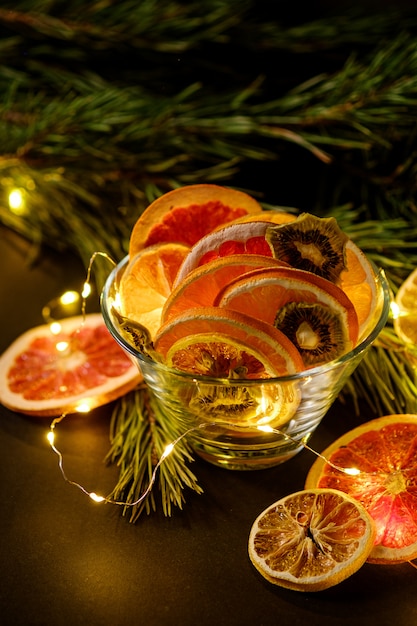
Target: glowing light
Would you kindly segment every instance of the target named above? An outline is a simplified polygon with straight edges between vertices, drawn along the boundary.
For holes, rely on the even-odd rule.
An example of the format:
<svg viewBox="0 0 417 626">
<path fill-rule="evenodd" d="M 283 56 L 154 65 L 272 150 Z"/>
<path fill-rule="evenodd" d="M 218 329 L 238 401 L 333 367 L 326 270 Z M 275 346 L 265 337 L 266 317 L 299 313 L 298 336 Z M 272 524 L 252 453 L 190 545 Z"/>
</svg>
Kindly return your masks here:
<svg viewBox="0 0 417 626">
<path fill-rule="evenodd" d="M 50 330 L 53 335 L 58 335 L 61 331 L 62 327 L 60 323 L 58 322 L 52 322 L 50 325 Z"/>
<path fill-rule="evenodd" d="M 274 430 L 271 426 L 267 425 L 258 425 L 257 428 L 257 430 L 259 430 L 263 432 L 269 433 L 273 433 L 274 431 Z"/>
<path fill-rule="evenodd" d="M 61 342 L 57 342 L 55 346 L 57 351 L 58 351 L 62 353 L 68 350 L 69 346 L 69 343 L 66 341 L 59 341 Z"/>
<path fill-rule="evenodd" d="M 75 291 L 68 291 L 61 295 L 60 300 L 61 304 L 66 305 L 72 304 L 78 301 L 80 297 L 80 295 Z"/>
<path fill-rule="evenodd" d="M 91 285 L 87 282 L 85 282 L 83 286 L 83 289 L 81 294 L 82 298 L 88 298 L 91 293 Z"/>
<path fill-rule="evenodd" d="M 53 431 L 52 430 L 47 433 L 47 439 L 51 446 L 55 445 L 54 444 L 55 436 Z"/>
<path fill-rule="evenodd" d="M 361 470 L 357 469 L 359 468 L 352 467 L 350 468 L 343 468 L 343 472 L 348 475 L 352 476 L 356 476 L 360 474 L 361 474 Z"/>
<path fill-rule="evenodd" d="M 89 401 L 85 401 L 76 406 L 76 411 L 80 413 L 86 413 L 90 412 L 91 408 L 91 405 L 87 402 Z"/>
<path fill-rule="evenodd" d="M 400 317 L 401 313 L 400 307 L 398 305 L 395 301 L 391 301 L 390 306 L 391 314 L 393 318 L 394 319 L 398 319 L 396 318 Z"/>
<path fill-rule="evenodd" d="M 96 494 L 95 492 L 91 492 L 88 494 L 90 498 L 94 501 L 98 503 L 105 501 L 105 498 Z"/>
<path fill-rule="evenodd" d="M 24 198 L 24 194 L 22 190 L 17 188 L 10 191 L 8 198 L 9 207 L 12 212 L 17 215 L 23 215 L 26 211 L 26 206 Z"/>
<path fill-rule="evenodd" d="M 161 459 L 165 459 L 169 454 L 171 454 L 174 448 L 174 443 L 171 443 L 166 446 L 162 455 Z"/>
</svg>

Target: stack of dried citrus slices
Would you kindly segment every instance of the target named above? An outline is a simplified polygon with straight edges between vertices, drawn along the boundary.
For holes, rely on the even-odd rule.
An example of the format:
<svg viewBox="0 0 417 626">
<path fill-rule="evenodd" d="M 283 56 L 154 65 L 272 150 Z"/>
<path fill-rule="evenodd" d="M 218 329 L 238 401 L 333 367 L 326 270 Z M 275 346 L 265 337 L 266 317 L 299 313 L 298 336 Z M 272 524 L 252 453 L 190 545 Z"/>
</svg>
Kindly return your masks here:
<svg viewBox="0 0 417 626">
<path fill-rule="evenodd" d="M 321 218 L 305 213 L 297 217 L 285 211 L 264 211 L 253 198 L 242 192 L 214 185 L 201 184 L 177 189 L 154 201 L 138 219 L 131 233 L 128 266 L 120 282 L 121 315 L 146 327 L 157 353 L 171 366 L 186 372 L 234 378 L 268 378 L 298 372 L 333 360 L 351 350 L 366 334 L 374 318 L 377 305 L 375 274 L 367 258 L 339 228 L 334 218 Z M 271 361 L 271 353 L 286 357 Z M 263 338 L 269 334 L 268 349 Z"/>
</svg>

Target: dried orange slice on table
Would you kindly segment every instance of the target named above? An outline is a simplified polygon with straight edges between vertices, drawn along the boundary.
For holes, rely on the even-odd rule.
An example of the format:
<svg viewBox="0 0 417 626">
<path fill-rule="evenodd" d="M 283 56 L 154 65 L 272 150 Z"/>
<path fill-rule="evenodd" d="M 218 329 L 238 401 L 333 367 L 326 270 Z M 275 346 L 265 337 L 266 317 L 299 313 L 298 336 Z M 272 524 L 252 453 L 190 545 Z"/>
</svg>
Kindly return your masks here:
<svg viewBox="0 0 417 626">
<path fill-rule="evenodd" d="M 348 432 L 339 438 L 322 453 L 329 463 L 319 457 L 312 466 L 306 480 L 306 488 L 335 488 L 347 493 L 363 504 L 375 522 L 377 532 L 374 547 L 368 558 L 369 562 L 389 564 L 406 561 L 417 558 L 417 415 L 386 415 L 368 422 Z M 339 468 L 349 468 L 349 473 L 344 472 Z"/>
<path fill-rule="evenodd" d="M 373 547 L 375 532 L 374 524 L 365 507 L 349 496 L 339 491 L 328 489 L 307 489 L 283 497 L 261 513 L 255 521 L 250 532 L 248 544 L 249 556 L 256 569 L 271 583 L 294 590 L 307 592 L 324 590 L 341 582 L 357 571 L 365 562 Z"/>
<path fill-rule="evenodd" d="M 111 401 L 123 395 L 135 387 L 141 378 L 137 369 L 109 333 L 100 314 L 91 314 L 86 316 L 77 316 L 61 320 L 59 333 L 53 334 L 49 325 L 38 326 L 24 333 L 10 345 L 0 358 L 0 402 L 9 409 L 31 415 L 44 416 L 52 416 L 67 412 L 74 412 L 82 404 L 86 404 L 90 409 Z"/>
</svg>

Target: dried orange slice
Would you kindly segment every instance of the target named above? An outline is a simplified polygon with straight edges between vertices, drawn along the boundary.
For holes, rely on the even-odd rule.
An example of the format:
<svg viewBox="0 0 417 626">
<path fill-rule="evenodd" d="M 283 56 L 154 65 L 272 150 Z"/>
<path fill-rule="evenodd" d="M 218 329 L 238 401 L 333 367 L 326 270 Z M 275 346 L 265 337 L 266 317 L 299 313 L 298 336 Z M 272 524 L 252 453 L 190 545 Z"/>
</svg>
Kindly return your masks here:
<svg viewBox="0 0 417 626">
<path fill-rule="evenodd" d="M 396 295 L 395 300 L 398 310 L 394 317 L 394 327 L 399 337 L 407 344 L 417 346 L 417 269 L 414 269 L 400 287 Z"/>
<path fill-rule="evenodd" d="M 363 424 L 340 437 L 324 451 L 323 455 L 330 463 L 325 462 L 322 458 L 318 458 L 312 466 L 306 480 L 306 488 L 335 488 L 347 493 L 363 504 L 375 522 L 377 532 L 374 547 L 367 560 L 376 563 L 393 563 L 411 560 L 417 557 L 417 415 L 405 414 L 384 416 Z M 349 468 L 347 474 L 343 469 Z"/>
<path fill-rule="evenodd" d="M 358 333 L 358 321 L 354 307 L 344 292 L 338 287 L 329 281 L 309 272 L 286 267 L 276 268 L 269 267 L 255 270 L 235 279 L 220 291 L 215 301 L 215 305 L 248 314 L 276 327 L 287 335 L 300 352 L 306 367 L 315 366 L 334 359 L 351 350 L 356 344 Z"/>
<path fill-rule="evenodd" d="M 294 590 L 307 592 L 324 590 L 341 582 L 357 571 L 365 562 L 373 547 L 375 532 L 372 520 L 364 507 L 348 495 L 336 490 L 328 489 L 308 489 L 285 496 L 262 512 L 255 521 L 251 529 L 248 544 L 249 556 L 256 569 L 271 583 Z"/>
<path fill-rule="evenodd" d="M 303 362 L 297 350 L 285 335 L 278 330 L 262 322 L 248 316 L 232 311 L 223 310 L 216 307 L 202 307 L 192 309 L 172 319 L 161 327 L 155 337 L 154 344 L 155 350 L 162 355 L 168 365 L 189 373 L 220 378 L 245 379 L 271 378 L 295 373 L 303 368 Z"/>
<path fill-rule="evenodd" d="M 258 202 L 246 193 L 236 190 L 211 184 L 198 184 L 179 188 L 163 195 L 149 205 L 138 219 L 132 230 L 130 239 L 129 254 L 132 257 L 145 247 L 162 242 L 179 242 L 190 246 L 196 243 L 199 239 L 219 226 L 249 213 L 258 212 L 263 209 Z"/>
<path fill-rule="evenodd" d="M 188 253 L 189 249 L 186 245 L 175 243 L 166 243 L 150 246 L 141 251 L 130 260 L 121 278 L 119 287 L 120 303 L 120 311 L 122 315 L 145 326 L 153 337 L 160 325 L 161 313 L 167 299 L 171 292 L 173 282 L 180 266 Z"/>
<path fill-rule="evenodd" d="M 0 358 L 0 402 L 5 406 L 15 411 L 35 416 L 53 416 L 76 411 L 80 405 L 87 405 L 91 409 L 116 399 L 135 387 L 141 378 L 137 369 L 109 333 L 100 314 L 67 318 L 59 322 L 60 330 L 54 335 L 49 325 L 38 326 L 26 332 L 13 342 Z"/>
<path fill-rule="evenodd" d="M 244 254 L 218 258 L 192 270 L 172 291 L 164 305 L 161 317 L 161 324 L 190 308 L 213 305 L 214 301 L 220 290 L 228 284 L 235 278 L 253 269 L 265 267 L 281 267 L 283 263 L 271 257 L 256 255 Z"/>
<path fill-rule="evenodd" d="M 370 326 L 374 321 L 374 318 L 378 309 L 378 302 L 375 271 L 364 253 L 350 239 L 346 244 L 345 250 L 346 256 L 346 269 L 341 272 L 339 285 L 350 299 L 357 313 L 359 325 L 359 340 L 368 334 Z"/>
</svg>

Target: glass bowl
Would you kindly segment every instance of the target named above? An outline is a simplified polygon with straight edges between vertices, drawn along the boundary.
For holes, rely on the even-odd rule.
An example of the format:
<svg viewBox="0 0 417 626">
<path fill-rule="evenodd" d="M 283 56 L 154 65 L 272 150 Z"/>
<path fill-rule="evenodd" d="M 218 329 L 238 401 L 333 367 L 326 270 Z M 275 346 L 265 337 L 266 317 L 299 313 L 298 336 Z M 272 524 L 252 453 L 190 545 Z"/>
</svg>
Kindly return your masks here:
<svg viewBox="0 0 417 626">
<path fill-rule="evenodd" d="M 107 328 L 118 343 L 133 360 L 141 373 L 149 391 L 163 415 L 174 423 L 179 433 L 187 433 L 188 441 L 198 455 L 212 464 L 235 470 L 248 470 L 272 467 L 290 459 L 302 449 L 331 406 L 349 377 L 363 358 L 385 325 L 388 317 L 390 306 L 390 290 L 383 272 L 377 273 L 377 288 L 378 304 L 374 322 L 367 335 L 354 349 L 341 357 L 325 364 L 290 376 L 258 380 L 213 378 L 192 375 L 175 370 L 155 361 L 138 351 L 128 340 L 120 325 L 118 288 L 119 282 L 128 262 L 127 256 L 116 266 L 107 279 L 101 295 L 101 310 Z"/>
</svg>

